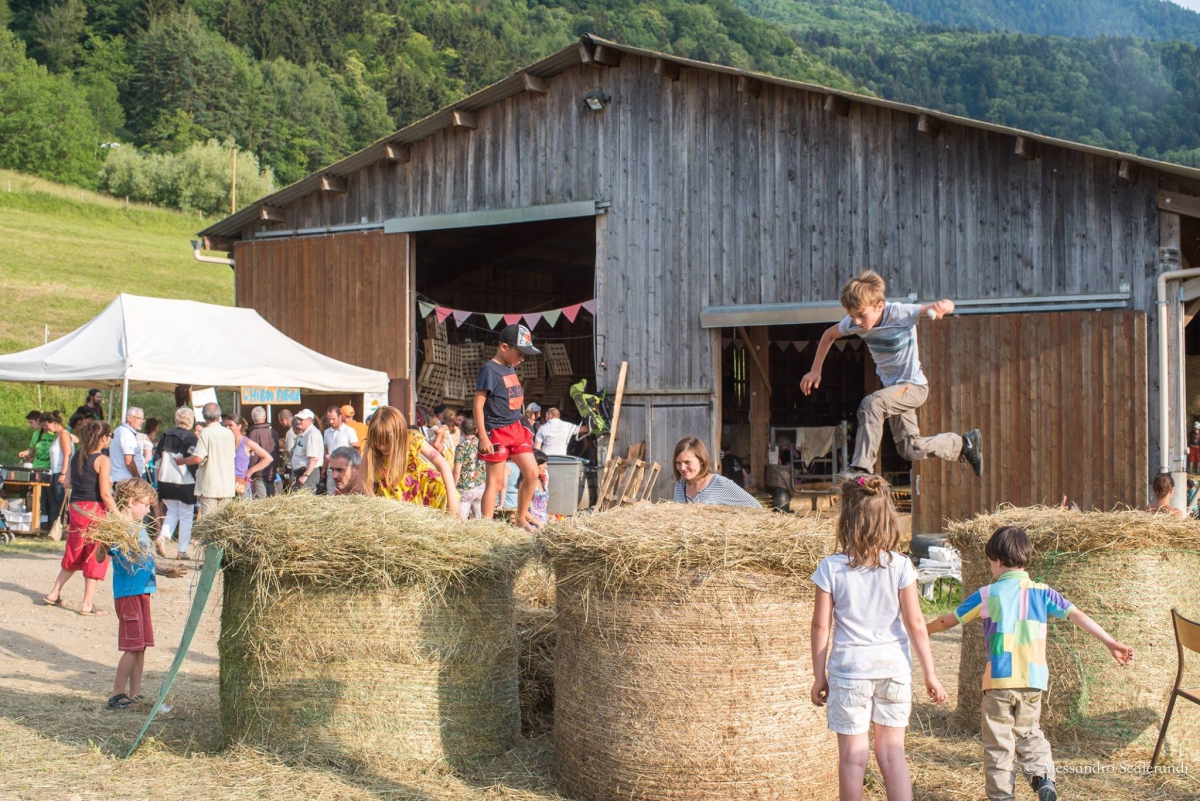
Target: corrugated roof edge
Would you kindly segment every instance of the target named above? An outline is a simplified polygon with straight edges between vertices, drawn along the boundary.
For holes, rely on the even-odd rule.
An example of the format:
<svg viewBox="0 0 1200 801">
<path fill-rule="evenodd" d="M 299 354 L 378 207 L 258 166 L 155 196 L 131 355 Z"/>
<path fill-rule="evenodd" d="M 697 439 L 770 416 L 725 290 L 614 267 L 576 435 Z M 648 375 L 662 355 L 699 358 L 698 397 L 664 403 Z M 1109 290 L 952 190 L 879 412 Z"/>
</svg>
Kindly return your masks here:
<svg viewBox="0 0 1200 801">
<path fill-rule="evenodd" d="M 608 47 L 631 55 L 670 61 L 685 67 L 754 78 L 767 83 L 816 93 L 839 96 L 857 102 L 917 115 L 928 115 L 942 122 L 1027 138 L 1040 143 L 1117 160 L 1127 160 L 1140 166 L 1177 176 L 1200 180 L 1200 169 L 1062 139 L 940 111 L 762 73 L 705 62 L 623 44 L 586 33 L 574 44 L 408 126 L 339 161 L 255 202 L 199 232 L 200 236 L 229 238 L 238 234 L 242 228 L 258 219 L 260 206 L 269 205 L 286 205 L 318 190 L 321 175 L 347 175 L 383 159 L 383 150 L 387 144 L 412 144 L 450 126 L 454 110 L 476 111 L 524 91 L 523 75 L 527 73 L 548 79 L 583 62 L 580 49 L 583 45 Z"/>
</svg>

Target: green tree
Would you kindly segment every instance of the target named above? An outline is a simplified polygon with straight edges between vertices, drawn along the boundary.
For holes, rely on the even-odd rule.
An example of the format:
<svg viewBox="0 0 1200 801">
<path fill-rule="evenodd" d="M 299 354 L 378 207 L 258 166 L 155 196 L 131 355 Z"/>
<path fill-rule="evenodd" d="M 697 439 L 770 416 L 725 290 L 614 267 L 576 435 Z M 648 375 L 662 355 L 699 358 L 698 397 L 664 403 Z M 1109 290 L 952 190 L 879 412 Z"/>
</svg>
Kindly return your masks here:
<svg viewBox="0 0 1200 801">
<path fill-rule="evenodd" d="M 42 61 L 53 70 L 61 72 L 73 67 L 79 55 L 86 30 L 86 8 L 81 0 L 60 0 L 35 16 L 32 35 Z"/>
</svg>

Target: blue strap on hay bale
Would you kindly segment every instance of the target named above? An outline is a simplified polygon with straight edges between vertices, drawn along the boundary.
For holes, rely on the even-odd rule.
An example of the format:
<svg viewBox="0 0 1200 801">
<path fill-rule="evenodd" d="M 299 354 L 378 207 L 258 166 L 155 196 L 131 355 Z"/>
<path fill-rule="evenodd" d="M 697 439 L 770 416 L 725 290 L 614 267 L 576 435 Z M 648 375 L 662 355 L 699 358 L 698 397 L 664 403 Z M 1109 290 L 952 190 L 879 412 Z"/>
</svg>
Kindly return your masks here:
<svg viewBox="0 0 1200 801">
<path fill-rule="evenodd" d="M 217 573 L 220 567 L 224 550 L 213 545 L 205 546 L 203 565 L 193 598 L 192 604 L 182 637 L 173 662 L 162 683 L 156 700 L 144 724 L 125 757 L 129 759 L 137 749 L 170 690 L 188 652 L 195 633 L 199 625 Z"/>
</svg>

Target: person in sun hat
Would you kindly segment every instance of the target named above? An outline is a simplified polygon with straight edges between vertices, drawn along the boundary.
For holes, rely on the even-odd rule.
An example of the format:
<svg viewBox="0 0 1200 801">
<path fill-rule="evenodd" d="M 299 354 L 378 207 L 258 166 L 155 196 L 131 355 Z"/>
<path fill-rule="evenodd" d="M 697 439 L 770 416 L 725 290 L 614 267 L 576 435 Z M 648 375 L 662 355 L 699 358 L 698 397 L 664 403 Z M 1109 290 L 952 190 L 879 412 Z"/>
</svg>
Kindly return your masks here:
<svg viewBox="0 0 1200 801">
<path fill-rule="evenodd" d="M 341 410 L 344 420 L 344 424 L 354 430 L 357 436 L 357 449 L 362 452 L 367 437 L 368 427 L 365 423 L 356 421 L 355 417 L 356 413 L 354 407 L 350 404 L 345 404 L 341 406 Z"/>
<path fill-rule="evenodd" d="M 478 375 L 473 409 L 479 437 L 479 459 L 486 463 L 486 486 L 481 505 L 483 519 L 490 519 L 494 513 L 497 496 L 505 484 L 505 465 L 509 460 L 520 470 L 523 481 L 520 487 L 516 525 L 533 530 L 529 517 L 529 507 L 538 478 L 538 468 L 533 452 L 533 433 L 523 424 L 524 392 L 515 369 L 527 356 L 540 354 L 540 350 L 533 346 L 530 330 L 522 324 L 510 324 L 502 331 L 496 353 L 481 369 Z"/>
<path fill-rule="evenodd" d="M 309 489 L 315 492 L 320 479 L 320 469 L 324 460 L 325 450 L 323 438 L 319 428 L 314 424 L 315 414 L 308 408 L 302 410 L 293 417 L 292 423 L 297 435 L 290 456 L 290 467 L 294 483 L 293 490 Z"/>
</svg>

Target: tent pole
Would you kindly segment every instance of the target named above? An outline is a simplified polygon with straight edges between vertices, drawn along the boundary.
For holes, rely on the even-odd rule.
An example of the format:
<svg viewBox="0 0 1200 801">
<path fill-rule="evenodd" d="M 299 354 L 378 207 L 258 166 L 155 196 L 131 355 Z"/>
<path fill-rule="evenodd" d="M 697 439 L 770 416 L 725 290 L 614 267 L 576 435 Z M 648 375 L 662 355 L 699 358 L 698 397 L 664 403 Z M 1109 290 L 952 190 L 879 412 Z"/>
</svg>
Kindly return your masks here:
<svg viewBox="0 0 1200 801">
<path fill-rule="evenodd" d="M 127 376 L 123 381 L 122 404 L 121 420 L 124 421 L 127 415 L 129 395 L 129 382 Z"/>
</svg>

